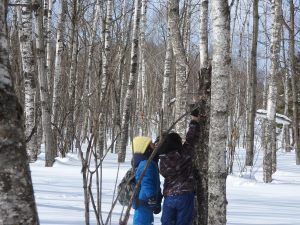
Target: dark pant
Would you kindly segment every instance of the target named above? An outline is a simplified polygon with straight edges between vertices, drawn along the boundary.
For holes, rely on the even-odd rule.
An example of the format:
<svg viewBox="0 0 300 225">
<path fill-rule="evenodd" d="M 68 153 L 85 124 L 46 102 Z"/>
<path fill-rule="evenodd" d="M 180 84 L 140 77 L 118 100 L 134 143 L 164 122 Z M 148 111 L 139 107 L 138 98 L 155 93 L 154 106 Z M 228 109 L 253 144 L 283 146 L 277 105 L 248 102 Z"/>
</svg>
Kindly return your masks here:
<svg viewBox="0 0 300 225">
<path fill-rule="evenodd" d="M 173 196 L 166 197 L 164 200 L 163 206 L 162 215 L 161 219 L 162 225 L 188 225 L 192 224 L 194 205 L 194 193 L 184 193 L 184 194 Z"/>
</svg>

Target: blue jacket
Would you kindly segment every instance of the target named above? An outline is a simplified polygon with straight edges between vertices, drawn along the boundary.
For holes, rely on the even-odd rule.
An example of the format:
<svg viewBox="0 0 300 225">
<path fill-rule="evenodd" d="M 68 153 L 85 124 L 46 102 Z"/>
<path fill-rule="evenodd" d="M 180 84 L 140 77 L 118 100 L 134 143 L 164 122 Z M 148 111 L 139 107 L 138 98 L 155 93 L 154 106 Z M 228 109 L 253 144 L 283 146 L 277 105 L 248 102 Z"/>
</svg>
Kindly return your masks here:
<svg viewBox="0 0 300 225">
<path fill-rule="evenodd" d="M 136 202 L 132 205 L 135 210 L 133 222 L 134 225 L 141 224 L 146 225 L 150 224 L 154 221 L 153 212 L 156 208 L 160 208 L 161 201 L 160 197 L 161 193 L 160 184 L 159 171 L 158 166 L 156 161 L 151 161 L 142 180 L 140 190 L 138 195 L 138 199 L 147 202 L 151 198 L 158 198 L 157 205 L 150 207 L 146 204 L 141 205 L 137 205 Z M 135 180 L 138 181 L 143 171 L 145 166 L 147 163 L 147 159 L 142 155 L 138 154 L 134 154 L 134 164 L 136 167 L 135 176 Z"/>
</svg>

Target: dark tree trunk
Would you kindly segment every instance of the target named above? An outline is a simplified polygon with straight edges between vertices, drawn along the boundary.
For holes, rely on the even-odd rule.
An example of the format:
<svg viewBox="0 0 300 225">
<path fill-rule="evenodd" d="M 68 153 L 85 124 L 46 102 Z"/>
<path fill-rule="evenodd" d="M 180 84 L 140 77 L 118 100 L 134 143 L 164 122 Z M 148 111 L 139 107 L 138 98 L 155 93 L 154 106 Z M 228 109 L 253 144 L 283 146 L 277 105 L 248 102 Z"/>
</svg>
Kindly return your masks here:
<svg viewBox="0 0 300 225">
<path fill-rule="evenodd" d="M 202 67 L 200 77 L 200 93 L 199 108 L 199 112 L 202 118 L 199 123 L 201 128 L 200 131 L 199 140 L 198 144 L 195 149 L 195 155 L 196 155 L 194 163 L 194 174 L 196 182 L 196 213 L 194 219 L 194 225 L 207 225 L 208 213 L 208 167 L 209 131 L 210 99 L 211 72 L 211 68 L 206 69 Z"/>
</svg>

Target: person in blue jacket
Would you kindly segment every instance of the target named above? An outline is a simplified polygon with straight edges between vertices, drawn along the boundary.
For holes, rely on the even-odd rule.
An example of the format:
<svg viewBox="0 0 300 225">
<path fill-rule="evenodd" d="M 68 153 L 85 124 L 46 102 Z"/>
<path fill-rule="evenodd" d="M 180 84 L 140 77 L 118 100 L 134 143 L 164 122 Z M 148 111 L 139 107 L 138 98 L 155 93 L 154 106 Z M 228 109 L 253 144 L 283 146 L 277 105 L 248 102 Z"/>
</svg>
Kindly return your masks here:
<svg viewBox="0 0 300 225">
<path fill-rule="evenodd" d="M 155 157 L 150 163 L 150 164 L 146 171 L 142 180 L 139 192 L 133 204 L 133 208 L 135 209 L 133 220 L 133 225 L 149 225 L 153 224 L 154 220 L 153 214 L 157 214 L 160 213 L 161 209 L 162 194 L 161 194 L 159 173 L 158 164 L 158 157 Z M 154 148 L 151 138 L 142 136 L 138 136 L 133 139 L 133 165 L 135 169 L 135 179 L 137 183 L 151 154 Z"/>
</svg>

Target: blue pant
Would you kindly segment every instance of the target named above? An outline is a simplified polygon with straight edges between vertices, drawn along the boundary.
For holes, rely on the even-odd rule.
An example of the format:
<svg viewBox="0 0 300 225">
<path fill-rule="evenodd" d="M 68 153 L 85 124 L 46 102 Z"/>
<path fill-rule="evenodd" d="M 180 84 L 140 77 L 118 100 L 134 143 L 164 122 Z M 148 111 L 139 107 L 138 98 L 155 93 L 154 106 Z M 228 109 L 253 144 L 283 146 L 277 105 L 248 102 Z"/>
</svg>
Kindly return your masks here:
<svg viewBox="0 0 300 225">
<path fill-rule="evenodd" d="M 162 225 L 191 225 L 192 223 L 194 207 L 194 193 L 184 193 L 184 194 L 173 196 L 166 197 L 164 200 L 163 206 L 162 215 L 161 219 Z"/>
<path fill-rule="evenodd" d="M 133 225 L 152 225 L 154 220 L 153 212 L 152 209 L 151 209 L 147 207 L 141 206 L 136 209 L 135 208 L 133 219 Z"/>
</svg>

